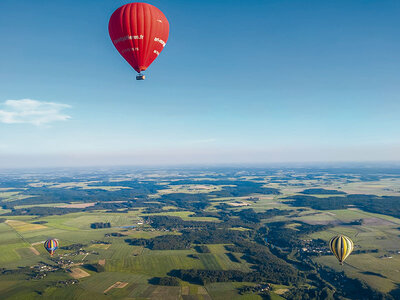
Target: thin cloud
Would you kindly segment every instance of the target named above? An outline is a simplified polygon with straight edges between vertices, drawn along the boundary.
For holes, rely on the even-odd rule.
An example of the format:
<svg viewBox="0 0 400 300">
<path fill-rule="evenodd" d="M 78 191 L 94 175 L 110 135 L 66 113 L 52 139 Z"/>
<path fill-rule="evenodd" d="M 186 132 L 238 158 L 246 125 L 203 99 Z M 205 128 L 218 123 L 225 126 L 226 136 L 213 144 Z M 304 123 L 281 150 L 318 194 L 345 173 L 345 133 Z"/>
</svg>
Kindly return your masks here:
<svg viewBox="0 0 400 300">
<path fill-rule="evenodd" d="M 71 118 L 69 115 L 62 113 L 62 110 L 66 109 L 71 107 L 69 105 L 65 104 L 50 102 L 46 102 L 30 99 L 22 99 L 18 100 L 7 100 L 2 104 L 0 106 L 4 108 L 0 110 L 0 122 L 8 124 L 16 124 L 21 123 L 32 124 L 38 126 L 47 124 L 58 121 L 65 121 Z"/>
</svg>

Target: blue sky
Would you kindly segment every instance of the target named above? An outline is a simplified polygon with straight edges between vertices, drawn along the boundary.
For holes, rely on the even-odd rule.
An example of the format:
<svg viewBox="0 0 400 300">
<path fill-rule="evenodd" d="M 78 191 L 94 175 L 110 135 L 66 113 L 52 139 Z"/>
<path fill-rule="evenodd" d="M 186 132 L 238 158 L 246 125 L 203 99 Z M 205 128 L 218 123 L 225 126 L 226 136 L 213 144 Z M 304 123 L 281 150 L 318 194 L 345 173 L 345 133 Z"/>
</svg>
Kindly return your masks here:
<svg viewBox="0 0 400 300">
<path fill-rule="evenodd" d="M 400 160 L 400 1 L 289 1 L 285 0 L 263 1 L 189 1 L 179 0 L 149 2 L 162 10 L 170 22 L 170 36 L 164 51 L 148 70 L 146 82 L 135 81 L 135 71 L 118 54 L 108 37 L 108 20 L 113 11 L 128 1 L 24 1 L 2 0 L 0 4 L 0 165 L 4 167 L 76 165 L 229 163 L 253 163 L 307 161 L 377 161 Z"/>
</svg>

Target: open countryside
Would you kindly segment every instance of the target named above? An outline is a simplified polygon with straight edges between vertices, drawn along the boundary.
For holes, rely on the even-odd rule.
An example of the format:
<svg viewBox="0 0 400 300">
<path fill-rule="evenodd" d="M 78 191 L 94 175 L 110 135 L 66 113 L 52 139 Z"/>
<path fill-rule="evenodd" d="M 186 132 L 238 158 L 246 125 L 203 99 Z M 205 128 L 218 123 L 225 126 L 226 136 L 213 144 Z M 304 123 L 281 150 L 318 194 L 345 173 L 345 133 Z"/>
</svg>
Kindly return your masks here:
<svg viewBox="0 0 400 300">
<path fill-rule="evenodd" d="M 40 173 L 22 177 L 18 172 L 3 174 L 0 184 L 2 189 L 11 189 L 10 198 L 3 197 L 0 230 L 1 294 L 7 298 L 37 299 L 41 298 L 76 299 L 91 297 L 102 299 L 225 299 L 228 294 L 231 299 L 293 299 L 297 297 L 365 299 L 370 294 L 386 299 L 395 299 L 399 296 L 400 275 L 400 213 L 398 203 L 400 196 L 400 170 L 396 169 L 295 169 L 285 168 L 231 169 L 227 168 L 211 170 L 163 170 L 162 177 L 155 170 L 137 169 L 79 174 L 71 168 L 67 176 L 71 178 L 68 184 L 61 184 L 68 179 L 54 171 L 51 178 L 40 178 Z M 337 234 L 344 234 L 354 241 L 354 250 L 342 267 L 329 250 L 328 241 Z M 45 250 L 42 243 L 50 238 L 57 239 L 60 245 L 52 257 Z M 362 189 L 369 194 L 359 193 Z"/>
</svg>

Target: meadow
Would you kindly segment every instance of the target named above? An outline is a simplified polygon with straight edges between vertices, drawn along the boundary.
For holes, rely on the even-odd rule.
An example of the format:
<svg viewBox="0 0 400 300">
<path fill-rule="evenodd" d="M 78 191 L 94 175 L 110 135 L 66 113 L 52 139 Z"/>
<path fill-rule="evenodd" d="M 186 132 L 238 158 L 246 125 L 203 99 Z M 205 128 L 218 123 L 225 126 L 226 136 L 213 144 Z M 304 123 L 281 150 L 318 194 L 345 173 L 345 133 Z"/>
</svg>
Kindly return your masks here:
<svg viewBox="0 0 400 300">
<path fill-rule="evenodd" d="M 6 299 L 87 299 L 93 297 L 100 299 L 238 299 L 258 300 L 263 298 L 256 293 L 239 293 L 240 287 L 257 285 L 251 282 L 215 282 L 202 285 L 179 280 L 179 286 L 159 286 L 151 282 L 154 277 L 166 277 L 173 270 L 211 270 L 253 272 L 254 266 L 245 259 L 244 253 L 227 251 L 227 247 L 234 244 L 206 244 L 209 253 L 200 253 L 193 248 L 196 244 L 185 250 L 156 250 L 128 244 L 124 239 L 151 239 L 166 235 L 182 235 L 178 230 L 155 229 L 142 220 L 156 216 L 177 217 L 185 221 L 207 222 L 224 225 L 223 221 L 212 213 L 223 212 L 222 206 L 227 211 L 237 213 L 251 208 L 256 214 L 275 209 L 288 212 L 260 220 L 265 225 L 276 222 L 286 222 L 285 228 L 296 231 L 303 223 L 313 225 L 332 225 L 328 229 L 305 235 L 303 239 L 321 239 L 327 242 L 335 234 L 344 234 L 352 238 L 356 246 L 354 251 L 368 251 L 364 253 L 353 253 L 342 267 L 332 255 L 322 255 L 311 258 L 318 264 L 329 267 L 338 272 L 344 271 L 347 276 L 363 280 L 372 287 L 385 293 L 392 291 L 400 285 L 400 219 L 380 214 L 363 211 L 355 207 L 337 210 L 317 210 L 307 207 L 292 207 L 286 198 L 292 195 L 297 195 L 307 188 L 339 189 L 348 193 L 366 192 L 378 195 L 400 195 L 397 186 L 400 181 L 396 179 L 387 179 L 365 182 L 360 181 L 348 182 L 341 178 L 333 180 L 327 175 L 312 179 L 303 179 L 302 175 L 295 179 L 276 180 L 276 176 L 244 176 L 239 179 L 258 183 L 267 188 L 279 188 L 280 194 L 255 194 L 219 196 L 226 186 L 232 188 L 234 184 L 211 184 L 203 182 L 218 182 L 212 175 L 205 173 L 189 179 L 199 184 L 170 184 L 183 178 L 171 180 L 164 172 L 138 176 L 143 180 L 154 182 L 165 188 L 149 195 L 145 203 L 158 208 L 152 213 L 144 207 L 121 211 L 115 210 L 83 210 L 88 202 L 72 201 L 32 204 L 17 204 L 12 209 L 28 209 L 34 207 L 82 207 L 82 211 L 58 215 L 39 216 L 33 215 L 10 215 L 11 209 L 0 208 L 0 268 L 16 270 L 42 263 L 53 265 L 61 258 L 71 260 L 73 266 L 86 274 L 77 284 L 59 284 L 73 279 L 73 273 L 63 270 L 48 273 L 47 278 L 27 280 L 26 275 L 17 272 L 0 276 L 0 293 Z M 81 181 L 77 182 L 37 181 L 32 184 L 41 188 L 93 191 L 100 190 L 112 193 L 132 189 L 122 185 L 126 180 L 131 179 L 133 174 L 109 179 L 110 185 L 100 180 Z M 195 195 L 210 193 L 208 206 L 203 210 L 194 207 L 183 209 L 173 204 L 163 205 L 160 198 L 175 193 Z M 50 258 L 42 244 L 47 238 L 58 238 L 62 247 L 80 244 L 87 253 L 77 253 L 70 249 L 58 249 L 54 258 Z M 3 188 L 0 192 L 2 203 L 11 203 L 26 198 L 21 190 L 9 190 Z M 282 299 L 291 286 L 271 284 L 270 299 Z M 112 223 L 111 228 L 95 229 L 90 228 L 91 223 Z M 92 271 L 87 264 L 101 264 L 105 269 L 101 272 Z M 229 229 L 250 233 L 252 229 L 241 225 Z M 322 201 L 331 195 L 315 195 Z M 233 205 L 229 203 L 247 203 L 247 206 Z M 377 248 L 377 252 L 368 252 Z M 92 184 L 99 184 L 95 189 Z"/>
<path fill-rule="evenodd" d="M 224 270 L 235 269 L 245 271 L 250 271 L 250 265 L 244 261 L 240 263 L 232 262 L 227 255 L 224 245 L 208 245 L 212 253 L 199 254 L 194 249 L 184 250 L 151 250 L 129 245 L 124 241 L 124 237 L 104 237 L 106 233 L 119 232 L 129 237 L 142 238 L 151 238 L 161 235 L 179 233 L 141 230 L 127 230 L 119 227 L 131 225 L 140 216 L 146 216 L 134 212 L 127 214 L 97 212 L 89 213 L 74 213 L 61 216 L 51 216 L 40 218 L 27 216 L 7 218 L 6 223 L 0 223 L 0 263 L 2 267 L 13 268 L 37 264 L 42 261 L 53 264 L 42 245 L 47 238 L 56 237 L 60 240 L 61 247 L 77 243 L 89 245 L 86 249 L 95 251 L 99 255 L 77 256 L 70 259 L 80 264 L 83 257 L 87 263 L 96 263 L 104 259 L 105 265 L 105 272 L 97 273 L 86 270 L 91 276 L 80 278 L 80 287 L 49 288 L 46 283 L 53 282 L 55 278 L 62 280 L 69 280 L 71 276 L 65 273 L 50 276 L 44 280 L 39 281 L 25 282 L 22 286 L 18 285 L 23 278 L 14 277 L 15 281 L 9 276 L 0 276 L 0 291 L 6 295 L 10 295 L 10 299 L 18 299 L 19 295 L 24 295 L 25 299 L 40 299 L 32 290 L 42 287 L 44 297 L 54 298 L 63 295 L 64 299 L 71 299 L 95 296 L 101 299 L 109 299 L 131 297 L 159 299 L 177 299 L 182 293 L 195 299 L 211 299 L 207 290 L 200 286 L 182 284 L 182 287 L 160 289 L 156 286 L 149 284 L 149 279 L 155 276 L 166 276 L 172 269 L 199 269 Z M 104 221 L 119 225 L 114 228 L 90 230 L 90 223 Z M 189 216 L 193 213 L 184 211 L 165 215 L 180 216 L 184 219 L 206 220 L 210 218 L 193 218 Z M 129 283 L 123 288 L 112 288 L 104 295 L 104 291 L 118 281 Z M 91 244 L 91 240 L 102 240 L 111 244 Z M 56 255 L 62 255 L 71 251 L 59 249 Z M 231 295 L 239 297 L 232 285 Z M 40 226 L 31 222 L 47 222 Z M 198 254 L 198 259 L 188 256 Z M 247 299 L 261 299 L 257 296 Z M 217 293 L 212 299 L 218 299 Z M 36 254 L 31 248 L 35 248 Z"/>
<path fill-rule="evenodd" d="M 376 289 L 386 292 L 396 288 L 400 283 L 400 239 L 399 232 L 400 219 L 387 216 L 351 209 L 324 212 L 324 215 L 319 214 L 312 216 L 300 217 L 296 219 L 308 222 L 317 222 L 330 220 L 343 222 L 349 222 L 357 220 L 367 220 L 364 224 L 360 225 L 342 226 L 336 226 L 327 230 L 312 234 L 309 237 L 314 239 L 319 238 L 328 242 L 331 237 L 338 234 L 344 234 L 350 237 L 355 243 L 355 250 L 373 250 L 377 249 L 378 253 L 353 254 L 348 258 L 343 266 L 339 265 L 334 257 L 330 256 L 324 256 L 318 257 L 314 260 L 321 264 L 326 265 L 338 271 L 343 271 L 351 277 L 356 278 L 360 278 Z"/>
</svg>

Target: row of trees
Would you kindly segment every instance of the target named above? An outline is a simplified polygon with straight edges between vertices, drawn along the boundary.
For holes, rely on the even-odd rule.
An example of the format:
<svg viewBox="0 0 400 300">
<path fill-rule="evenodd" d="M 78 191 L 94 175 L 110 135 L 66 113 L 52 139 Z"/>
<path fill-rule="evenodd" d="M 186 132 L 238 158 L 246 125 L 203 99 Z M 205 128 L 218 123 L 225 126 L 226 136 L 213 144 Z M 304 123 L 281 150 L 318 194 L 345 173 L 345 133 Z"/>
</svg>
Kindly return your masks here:
<svg viewBox="0 0 400 300">
<path fill-rule="evenodd" d="M 329 190 L 321 188 L 309 188 L 311 189 L 306 189 L 299 193 L 309 195 L 342 195 L 346 194 L 345 192 L 336 190 Z"/>
<path fill-rule="evenodd" d="M 194 249 L 199 253 L 209 253 L 211 252 L 207 246 L 205 245 L 197 245 L 199 246 L 195 246 Z"/>
<path fill-rule="evenodd" d="M 109 222 L 104 223 L 102 222 L 97 222 L 95 223 L 91 223 L 90 227 L 93 229 L 111 228 L 111 223 Z"/>
<path fill-rule="evenodd" d="M 180 286 L 180 283 L 178 279 L 174 277 L 153 277 L 155 278 L 151 278 L 149 281 L 150 284 L 166 286 Z"/>
<path fill-rule="evenodd" d="M 81 211 L 81 209 L 73 208 L 68 208 L 46 207 L 34 207 L 19 209 L 15 209 L 11 206 L 5 205 L 4 208 L 9 208 L 13 210 L 9 213 L 6 214 L 9 215 L 15 216 L 22 215 L 34 215 L 42 217 L 52 215 L 62 215 Z"/>
<path fill-rule="evenodd" d="M 125 241 L 131 245 L 139 246 L 143 246 L 153 250 L 176 250 L 189 249 L 195 244 L 217 244 L 237 242 L 248 238 L 250 234 L 246 231 L 238 231 L 225 229 L 209 228 L 206 230 L 182 230 L 180 235 L 164 235 L 148 239 L 125 239 Z M 195 246 L 198 251 L 209 251 L 206 246 Z M 208 252 L 200 252 L 204 254 Z"/>
<path fill-rule="evenodd" d="M 286 198 L 290 200 L 287 203 L 293 206 L 300 207 L 310 207 L 317 210 L 330 210 L 345 209 L 351 206 L 355 206 L 363 210 L 370 212 L 393 216 L 399 218 L 400 216 L 400 196 L 384 196 L 353 194 L 354 195 L 339 196 L 335 196 L 324 198 L 320 198 L 312 196 L 298 195 L 291 196 Z"/>
</svg>

